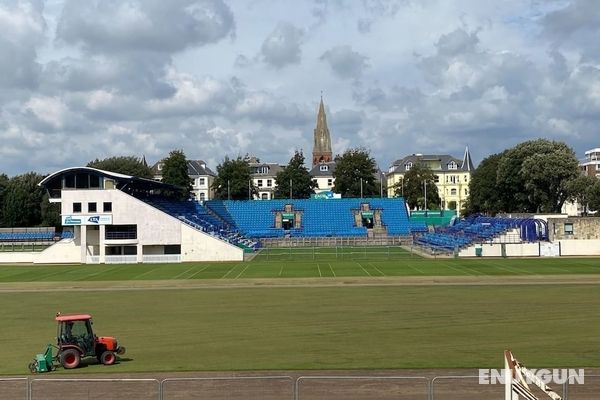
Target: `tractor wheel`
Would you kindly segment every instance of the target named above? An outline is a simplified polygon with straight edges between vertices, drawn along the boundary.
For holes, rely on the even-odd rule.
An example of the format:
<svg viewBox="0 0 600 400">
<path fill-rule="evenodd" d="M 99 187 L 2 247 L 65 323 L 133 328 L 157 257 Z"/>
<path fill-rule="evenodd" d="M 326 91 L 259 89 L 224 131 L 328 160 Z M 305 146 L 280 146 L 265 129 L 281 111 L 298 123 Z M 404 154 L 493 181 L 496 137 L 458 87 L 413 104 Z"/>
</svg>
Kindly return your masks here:
<svg viewBox="0 0 600 400">
<path fill-rule="evenodd" d="M 100 362 L 105 365 L 113 365 L 116 361 L 116 356 L 114 352 L 110 351 L 106 351 L 102 353 L 101 357 Z"/>
<path fill-rule="evenodd" d="M 81 359 L 80 355 L 78 351 L 74 349 L 68 349 L 61 352 L 59 357 L 61 365 L 66 369 L 72 369 L 78 367 L 80 363 Z"/>
<path fill-rule="evenodd" d="M 37 360 L 32 362 L 31 362 L 28 367 L 31 373 L 37 373 L 38 371 L 38 364 Z"/>
</svg>

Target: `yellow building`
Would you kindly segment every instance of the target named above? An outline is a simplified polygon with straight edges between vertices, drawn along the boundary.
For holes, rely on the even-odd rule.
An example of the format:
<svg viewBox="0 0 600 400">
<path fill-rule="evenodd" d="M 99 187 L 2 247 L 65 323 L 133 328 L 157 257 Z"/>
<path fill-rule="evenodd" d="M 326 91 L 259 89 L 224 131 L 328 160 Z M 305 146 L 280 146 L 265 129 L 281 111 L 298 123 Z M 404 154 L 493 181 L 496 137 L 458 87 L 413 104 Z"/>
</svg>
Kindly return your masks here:
<svg viewBox="0 0 600 400">
<path fill-rule="evenodd" d="M 441 202 L 439 206 L 443 209 L 456 208 L 459 212 L 467 199 L 469 194 L 469 182 L 474 168 L 468 147 L 467 147 L 462 161 L 449 155 L 433 155 L 415 154 L 407 156 L 392 163 L 387 174 L 387 185 L 388 197 L 393 197 L 395 194 L 395 185 L 398 184 L 402 189 L 402 183 L 405 173 L 411 169 L 414 164 L 421 164 L 430 168 L 435 175 L 435 181 Z"/>
</svg>

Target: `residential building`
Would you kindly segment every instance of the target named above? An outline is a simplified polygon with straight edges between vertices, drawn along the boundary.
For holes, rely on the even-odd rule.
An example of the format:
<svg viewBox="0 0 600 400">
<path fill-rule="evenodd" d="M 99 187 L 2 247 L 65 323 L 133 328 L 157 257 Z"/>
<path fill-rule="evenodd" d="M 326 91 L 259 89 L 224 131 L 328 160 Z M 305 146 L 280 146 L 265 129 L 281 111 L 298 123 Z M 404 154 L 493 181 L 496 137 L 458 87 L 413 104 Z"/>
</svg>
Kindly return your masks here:
<svg viewBox="0 0 600 400">
<path fill-rule="evenodd" d="M 212 187 L 216 174 L 209 168 L 203 160 L 187 160 L 188 172 L 191 181 L 192 187 L 191 195 L 199 201 L 203 201 L 213 199 L 214 195 L 214 190 Z M 164 159 L 152 165 L 152 172 L 155 180 L 162 181 L 162 171 L 164 164 Z"/>
<path fill-rule="evenodd" d="M 394 197 L 397 184 L 401 189 L 404 176 L 414 165 L 421 164 L 430 168 L 435 175 L 435 181 L 441 202 L 439 206 L 443 209 L 455 208 L 459 211 L 463 206 L 469 195 L 469 183 L 474 167 L 468 147 L 467 146 L 462 160 L 448 155 L 435 155 L 413 154 L 393 162 L 389 169 L 387 176 L 387 187 L 388 197 Z"/>
<path fill-rule="evenodd" d="M 600 148 L 595 148 L 585 152 L 585 159 L 581 160 L 579 165 L 584 175 L 590 176 L 594 176 L 600 179 Z"/>
<path fill-rule="evenodd" d="M 276 177 L 278 172 L 282 171 L 283 167 L 276 163 L 270 163 L 260 162 L 260 160 L 255 157 L 250 157 L 248 160 L 251 171 L 252 183 L 258 190 L 258 194 L 254 196 L 254 199 L 265 200 L 270 200 L 274 198 L 274 193 L 276 186 Z"/>
<path fill-rule="evenodd" d="M 314 188 L 316 194 L 320 193 L 333 191 L 334 181 L 333 173 L 335 172 L 336 167 L 336 163 L 331 161 L 332 162 L 321 162 L 316 165 L 314 165 L 310 172 L 313 179 L 313 181 L 317 183 L 317 187 Z"/>
</svg>

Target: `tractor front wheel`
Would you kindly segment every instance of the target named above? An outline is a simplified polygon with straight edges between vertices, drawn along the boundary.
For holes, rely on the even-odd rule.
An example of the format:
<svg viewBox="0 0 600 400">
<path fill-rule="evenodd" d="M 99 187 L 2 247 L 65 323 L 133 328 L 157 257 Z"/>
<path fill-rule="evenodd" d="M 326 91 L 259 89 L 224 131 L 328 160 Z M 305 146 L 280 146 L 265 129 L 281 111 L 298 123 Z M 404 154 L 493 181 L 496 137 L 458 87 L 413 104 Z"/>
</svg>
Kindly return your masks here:
<svg viewBox="0 0 600 400">
<path fill-rule="evenodd" d="M 37 360 L 29 364 L 29 366 L 28 366 L 31 373 L 37 373 L 38 371 L 38 365 Z"/>
<path fill-rule="evenodd" d="M 104 351 L 101 356 L 100 358 L 100 362 L 105 365 L 113 365 L 116 361 L 116 356 L 114 352 L 110 351 Z"/>
<path fill-rule="evenodd" d="M 62 366 L 66 369 L 72 369 L 77 367 L 80 363 L 81 359 L 80 355 L 78 351 L 74 349 L 66 349 L 60 353 L 59 359 Z"/>
</svg>

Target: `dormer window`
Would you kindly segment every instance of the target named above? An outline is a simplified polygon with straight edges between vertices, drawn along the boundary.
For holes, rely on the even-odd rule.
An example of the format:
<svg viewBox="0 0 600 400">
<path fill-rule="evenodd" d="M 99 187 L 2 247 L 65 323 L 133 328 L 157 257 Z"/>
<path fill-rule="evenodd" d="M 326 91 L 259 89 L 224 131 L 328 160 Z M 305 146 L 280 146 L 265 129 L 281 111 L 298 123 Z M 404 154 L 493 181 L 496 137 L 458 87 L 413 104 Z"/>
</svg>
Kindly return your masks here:
<svg viewBox="0 0 600 400">
<path fill-rule="evenodd" d="M 157 167 L 158 171 L 161 171 L 163 167 L 163 164 L 161 163 L 159 163 Z"/>
<path fill-rule="evenodd" d="M 261 166 L 256 168 L 256 173 L 259 174 L 268 174 L 269 172 L 269 167 L 267 166 Z"/>
<path fill-rule="evenodd" d="M 329 169 L 327 165 L 321 165 L 320 167 L 320 171 L 325 172 L 329 170 Z"/>
<path fill-rule="evenodd" d="M 405 166 L 405 170 L 408 171 L 412 168 L 413 164 L 412 162 L 408 162 L 403 166 Z"/>
<path fill-rule="evenodd" d="M 456 170 L 457 168 L 458 167 L 456 162 L 452 161 L 449 163 L 448 164 L 448 169 L 451 170 Z"/>
</svg>

